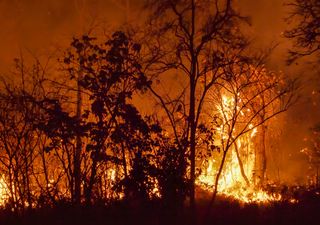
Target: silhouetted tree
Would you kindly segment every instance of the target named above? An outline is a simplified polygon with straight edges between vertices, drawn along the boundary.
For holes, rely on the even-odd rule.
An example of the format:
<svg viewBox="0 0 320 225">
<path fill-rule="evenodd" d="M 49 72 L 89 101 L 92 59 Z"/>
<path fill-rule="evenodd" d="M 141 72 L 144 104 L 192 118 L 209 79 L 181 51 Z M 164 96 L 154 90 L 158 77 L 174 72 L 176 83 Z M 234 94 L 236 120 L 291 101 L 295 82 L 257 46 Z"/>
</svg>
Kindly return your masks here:
<svg viewBox="0 0 320 225">
<path fill-rule="evenodd" d="M 35 181 L 35 166 L 39 151 L 39 142 L 42 134 L 35 131 L 34 126 L 35 119 L 34 116 L 39 112 L 37 107 L 25 97 L 29 94 L 36 97 L 44 93 L 41 84 L 44 79 L 41 67 L 37 61 L 32 67 L 27 67 L 22 56 L 18 59 L 15 59 L 15 69 L 11 76 L 12 80 L 3 78 L 1 83 L 0 104 L 0 141 L 1 151 L 0 155 L 1 172 L 3 176 L 3 189 L 7 191 L 8 196 L 2 196 L 8 198 L 6 203 L 15 210 L 22 210 L 26 208 L 32 208 L 40 193 L 39 186 Z"/>
<path fill-rule="evenodd" d="M 214 107 L 208 107 L 214 112 L 211 112 L 213 130 L 207 138 L 211 144 L 218 140 L 221 142 L 214 150 L 218 149 L 221 160 L 218 164 L 218 168 L 214 183 L 214 191 L 211 203 L 212 204 L 218 191 L 219 178 L 224 168 L 228 153 L 233 150 L 235 151 L 239 165 L 241 174 L 248 187 L 251 185 L 243 167 L 238 140 L 246 134 L 258 128 L 262 130 L 268 121 L 277 115 L 286 111 L 297 99 L 295 81 L 290 80 L 275 73 L 267 71 L 260 59 L 256 61 L 252 56 L 252 60 L 245 62 L 241 60 L 231 66 L 227 67 L 228 73 L 231 75 L 225 79 L 220 80 L 220 85 L 211 90 L 211 101 Z M 257 146 L 257 153 L 256 157 L 263 157 L 262 161 L 256 166 L 261 167 L 261 171 L 257 171 L 260 181 L 256 182 L 259 186 L 263 182 L 266 165 L 265 150 L 264 146 Z M 228 53 L 238 58 L 238 53 Z M 201 126 L 206 127 L 206 125 Z"/>
<path fill-rule="evenodd" d="M 158 148 L 155 154 L 157 165 L 158 174 L 157 177 L 159 184 L 159 191 L 164 205 L 167 210 L 181 210 L 185 199 L 188 194 L 188 186 L 187 179 L 185 179 L 185 175 L 186 165 L 183 160 L 184 156 L 179 155 L 184 153 L 179 150 L 179 148 L 176 143 L 170 138 L 161 133 L 158 137 Z M 171 212 L 176 214 L 176 211 Z"/>
<path fill-rule="evenodd" d="M 147 8 L 150 9 L 150 30 L 145 31 L 151 35 L 146 38 L 150 57 L 146 64 L 146 68 L 152 76 L 163 82 L 159 75 L 166 74 L 175 74 L 181 75 L 178 80 L 182 82 L 172 90 L 166 89 L 162 94 L 155 86 L 150 89 L 164 109 L 171 124 L 176 141 L 182 156 L 187 156 L 188 160 L 185 160 L 185 164 L 189 163 L 190 195 L 190 204 L 193 209 L 195 206 L 195 191 L 196 169 L 197 129 L 201 116 L 202 108 L 205 103 L 208 91 L 213 87 L 222 76 L 228 76 L 222 68 L 234 62 L 227 60 L 228 56 L 224 55 L 223 50 L 231 48 L 238 49 L 245 49 L 247 44 L 240 31 L 238 25 L 240 21 L 247 20 L 235 11 L 231 0 L 219 1 L 199 0 L 181 0 L 177 1 L 169 0 L 162 1 L 150 0 L 147 3 Z"/>
<path fill-rule="evenodd" d="M 90 139 L 87 145 L 87 151 L 90 151 L 92 160 L 91 173 L 85 185 L 86 202 L 90 202 L 93 188 L 96 181 L 97 168 L 100 162 L 104 162 L 110 161 L 114 163 L 122 162 L 126 175 L 127 169 L 124 148 L 120 148 L 123 152 L 122 157 L 114 156 L 110 154 L 114 144 L 112 138 L 113 133 L 120 128 L 123 123 L 133 124 L 132 128 L 139 130 L 143 129 L 144 124 L 142 119 L 135 107 L 128 102 L 136 91 L 145 91 L 147 86 L 150 85 L 146 77 L 141 71 L 141 67 L 138 62 L 140 46 L 134 43 L 122 32 L 115 32 L 110 40 L 103 44 L 98 44 L 94 43 L 94 39 L 84 35 L 81 39 L 74 39 L 72 45 L 74 49 L 68 53 L 64 61 L 69 67 L 70 74 L 74 74 L 77 67 L 73 66 L 79 63 L 83 73 L 83 79 L 79 82 L 84 91 L 88 93 L 91 107 L 86 116 L 92 116 L 93 120 L 88 123 L 90 127 L 89 132 Z"/>
<path fill-rule="evenodd" d="M 288 21 L 293 24 L 293 28 L 286 31 L 284 36 L 294 41 L 294 49 L 289 51 L 289 57 L 287 61 L 289 63 L 295 62 L 293 61 L 304 56 L 312 55 L 317 54 L 315 55 L 319 56 L 320 50 L 320 34 L 319 30 L 320 24 L 320 5 L 318 0 L 294 0 L 287 4 L 292 10 L 289 17 L 288 16 Z"/>
</svg>

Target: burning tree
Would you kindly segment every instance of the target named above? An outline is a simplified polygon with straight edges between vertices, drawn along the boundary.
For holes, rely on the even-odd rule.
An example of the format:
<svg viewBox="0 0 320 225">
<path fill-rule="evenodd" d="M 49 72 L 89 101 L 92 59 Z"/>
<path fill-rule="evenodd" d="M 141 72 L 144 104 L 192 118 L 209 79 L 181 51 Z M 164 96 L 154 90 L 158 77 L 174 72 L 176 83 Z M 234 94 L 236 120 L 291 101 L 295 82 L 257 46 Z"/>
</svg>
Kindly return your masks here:
<svg viewBox="0 0 320 225">
<path fill-rule="evenodd" d="M 276 73 L 267 71 L 262 62 L 249 54 L 248 43 L 239 30 L 240 23 L 247 20 L 234 11 L 231 0 L 221 1 L 202 0 L 148 1 L 148 6 L 151 10 L 149 35 L 145 35 L 141 45 L 122 32 L 115 32 L 109 39 L 102 43 L 87 35 L 73 40 L 63 59 L 63 68 L 68 76 L 66 83 L 51 82 L 49 92 L 44 91 L 43 80 L 33 84 L 37 91 L 21 89 L 17 91 L 7 88 L 1 99 L 0 142 L 5 150 L 1 163 L 6 173 L 5 178 L 9 192 L 18 192 L 10 195 L 21 207 L 55 203 L 61 199 L 74 204 L 108 201 L 115 199 L 149 200 L 153 198 L 161 198 L 166 206 L 178 205 L 182 207 L 186 196 L 190 195 L 190 205 L 195 208 L 195 185 L 208 186 L 213 192 L 212 202 L 218 192 L 236 191 L 245 188 L 252 190 L 263 185 L 266 172 L 265 138 L 267 121 L 287 109 L 294 101 L 294 84 Z M 139 93 L 145 94 L 149 90 L 166 115 L 158 112 L 154 117 L 141 115 L 133 99 Z M 170 83 L 177 85 L 170 90 L 166 85 Z M 14 136 L 21 131 L 22 137 Z M 242 200 L 249 201 L 242 195 Z M 164 89 L 159 88 L 164 83 Z"/>
<path fill-rule="evenodd" d="M 50 180 L 41 179 L 39 174 L 43 175 L 43 171 L 38 168 L 40 155 L 43 148 L 43 133 L 39 132 L 34 129 L 35 121 L 35 115 L 39 114 L 39 109 L 26 98 L 29 94 L 35 98 L 45 94 L 42 84 L 44 80 L 44 71 L 40 64 L 36 61 L 32 67 L 26 66 L 22 55 L 20 59 L 15 59 L 15 72 L 12 74 L 13 80 L 3 79 L 1 85 L 2 88 L 0 96 L 0 138 L 1 154 L 0 158 L 1 170 L 1 206 L 7 205 L 14 210 L 21 210 L 34 207 L 37 204 L 35 200 L 39 198 L 41 191 L 48 193 L 46 188 Z"/>
<path fill-rule="evenodd" d="M 4 188 L 7 192 L 2 197 L 2 203 L 5 202 L 15 208 L 24 209 L 26 206 L 31 207 L 33 196 L 32 192 L 35 188 L 32 181 L 32 171 L 33 163 L 36 153 L 36 147 L 37 139 L 33 130 L 32 123 L 28 122 L 31 120 L 29 112 L 33 110 L 33 107 L 29 105 L 16 95 L 12 94 L 14 87 L 7 87 L 7 90 L 1 94 L 0 123 L 0 141 L 2 149 L 0 163 L 1 161 L 1 170 Z"/>
<path fill-rule="evenodd" d="M 247 43 L 240 31 L 238 24 L 242 21 L 246 21 L 246 18 L 239 16 L 234 9 L 231 0 L 219 1 L 201 0 L 157 1 L 151 0 L 147 2 L 147 8 L 150 9 L 150 17 L 146 40 L 146 50 L 148 58 L 146 64 L 146 72 L 156 80 L 166 83 L 165 80 L 169 80 L 176 85 L 172 90 L 165 88 L 164 93 L 155 86 L 151 88 L 151 91 L 162 106 L 166 114 L 174 136 L 185 165 L 189 164 L 188 178 L 190 179 L 190 203 L 193 208 L 195 205 L 196 158 L 197 150 L 197 134 L 203 107 L 208 94 L 211 88 L 217 85 L 219 78 L 225 75 L 224 67 L 235 62 L 225 60 L 229 57 L 224 54 L 224 49 L 246 49 Z M 174 82 L 176 73 L 178 82 Z M 161 76 L 165 74 L 167 78 Z"/>
<path fill-rule="evenodd" d="M 78 178 L 80 182 L 80 203 L 85 202 L 109 201 L 115 198 L 132 198 L 146 200 L 155 197 L 162 197 L 168 202 L 175 199 L 182 205 L 186 191 L 184 174 L 184 155 L 175 159 L 174 151 L 179 152 L 177 143 L 169 138 L 166 131 L 161 128 L 161 124 L 154 117 L 142 117 L 132 102 L 132 97 L 138 92 L 144 92 L 150 85 L 139 64 L 140 46 L 127 37 L 123 32 L 116 32 L 107 42 L 100 44 L 93 38 L 86 36 L 73 40 L 71 48 L 66 52 L 63 69 L 68 75 L 66 82 L 50 81 L 45 76 L 46 72 L 37 61 L 33 71 L 38 74 L 28 74 L 28 78 L 36 78 L 41 75 L 41 79 L 27 82 L 32 87 L 28 89 L 6 85 L 7 93 L 3 93 L 1 100 L 2 114 L 1 143 L 6 151 L 3 156 L 1 163 L 3 167 L 5 185 L 8 189 L 5 194 L 14 199 L 15 208 L 23 209 L 26 205 L 31 207 L 56 204 L 60 201 L 64 201 L 74 204 L 79 204 L 76 187 Z M 12 130 L 12 135 L 21 130 L 28 146 L 34 141 L 34 149 L 25 146 L 7 131 Z M 77 112 L 78 95 L 79 90 L 84 97 L 80 118 Z M 8 127 L 8 121 L 17 120 L 11 116 L 22 117 L 16 121 L 24 125 L 10 123 L 12 127 Z M 83 146 L 78 153 L 78 140 L 80 137 Z M 27 186 L 20 180 L 20 176 L 28 180 Z M 31 135 L 24 135 L 26 127 Z M 27 156 L 31 158 L 23 164 Z M 15 160 L 23 163 L 16 165 Z M 79 70 L 83 75 L 78 77 Z M 10 175 L 12 170 L 18 171 Z M 80 162 L 76 160 L 78 154 Z M 23 192 L 17 194 L 18 189 Z M 70 82 L 76 85 L 69 86 Z M 11 163 L 7 164 L 7 158 Z M 26 196 L 30 196 L 26 201 Z M 13 187 L 14 191 L 10 192 Z"/>
<path fill-rule="evenodd" d="M 133 94 L 138 91 L 144 91 L 149 84 L 141 70 L 137 59 L 140 47 L 127 38 L 123 32 L 116 32 L 108 41 L 102 44 L 95 43 L 95 39 L 87 36 L 74 40 L 64 59 L 65 68 L 69 76 L 67 81 L 76 81 L 76 88 L 70 87 L 68 82 L 62 84 L 56 81 L 51 82 L 45 76 L 33 83 L 28 80 L 29 89 L 24 89 L 25 75 L 24 68 L 18 71 L 23 78 L 22 87 L 12 88 L 7 84 L 7 92 L 2 95 L 2 106 L 3 136 L 3 147 L 7 146 L 7 154 L 1 162 L 6 167 L 3 171 L 11 171 L 16 168 L 16 172 L 4 179 L 10 181 L 7 186 L 16 189 L 12 196 L 16 204 L 27 204 L 31 207 L 38 200 L 44 204 L 55 203 L 63 198 L 68 202 L 79 204 L 77 186 L 80 181 L 80 203 L 84 200 L 88 204 L 97 199 L 106 200 L 123 195 L 123 191 L 119 189 L 114 197 L 111 193 L 115 193 L 114 188 L 120 179 L 128 180 L 134 176 L 133 172 L 146 158 L 146 152 L 152 150 L 150 133 L 159 130 L 154 127 L 152 122 L 144 119 L 130 102 Z M 44 76 L 46 72 L 37 61 L 39 67 L 34 67 L 35 74 L 28 73 L 28 78 L 36 78 L 39 74 Z M 86 97 L 82 109 L 78 112 L 77 104 L 73 104 L 73 99 L 78 104 L 79 92 Z M 25 187 L 25 179 L 21 183 L 19 172 L 22 168 L 27 168 L 21 176 L 28 180 Z M 149 194 L 154 187 L 149 187 L 133 191 L 145 192 Z M 10 128 L 13 132 L 12 135 L 21 130 L 22 134 L 8 137 Z M 81 147 L 79 152 L 79 137 L 86 150 Z M 22 196 L 15 193 L 18 189 L 23 190 Z M 50 86 L 42 86 L 45 80 Z M 22 139 L 26 139 L 27 148 L 23 143 Z M 147 180 L 140 180 L 139 186 Z M 15 160 L 23 163 L 16 165 Z M 139 167 L 137 174 L 144 168 Z M 12 119 L 11 127 L 7 123 Z M 33 146 L 33 137 L 37 137 Z M 83 75 L 78 77 L 79 70 Z M 151 179 L 149 175 L 143 179 Z M 31 183 L 29 176 L 34 178 Z M 24 165 L 23 159 L 28 160 Z M 8 140 L 13 143 L 7 145 Z M 36 149 L 29 149 L 29 145 Z M 11 164 L 7 164 L 7 157 Z M 16 119 L 18 124 L 13 124 Z M 26 200 L 27 193 L 30 197 Z M 139 160 L 133 160 L 139 156 Z M 24 133 L 28 131 L 30 135 Z"/>
<path fill-rule="evenodd" d="M 201 155 L 199 163 L 203 165 L 203 170 L 198 179 L 199 184 L 205 184 L 214 190 L 212 202 L 218 192 L 222 192 L 244 201 L 262 201 L 267 200 L 268 196 L 255 190 L 263 185 L 266 171 L 266 151 L 265 147 L 266 123 L 272 118 L 288 109 L 295 102 L 295 86 L 293 81 L 286 80 L 281 75 L 267 71 L 264 65 L 260 63 L 260 59 L 255 65 L 253 61 L 245 63 L 241 61 L 234 60 L 236 63 L 226 68 L 228 77 L 223 77 L 215 88 L 210 91 L 212 106 L 207 108 L 208 119 L 212 122 L 210 126 L 203 124 L 201 126 L 204 136 L 202 137 L 205 148 Z M 262 136 L 261 140 L 256 137 L 260 132 Z"/>
<path fill-rule="evenodd" d="M 292 0 L 288 5 L 291 10 L 290 15 L 288 18 L 289 23 L 293 24 L 293 28 L 290 29 L 285 32 L 285 37 L 286 37 L 294 41 L 294 49 L 289 51 L 288 63 L 291 63 L 300 58 L 307 56 L 315 56 L 317 61 L 319 60 L 320 50 L 320 5 L 319 1 L 315 0 Z M 313 147 L 304 149 L 301 151 L 308 156 L 309 160 L 312 170 L 318 167 L 317 159 L 318 151 L 318 125 L 311 128 L 312 132 L 311 137 Z M 316 176 L 318 180 L 318 175 L 316 175 Z"/>
</svg>

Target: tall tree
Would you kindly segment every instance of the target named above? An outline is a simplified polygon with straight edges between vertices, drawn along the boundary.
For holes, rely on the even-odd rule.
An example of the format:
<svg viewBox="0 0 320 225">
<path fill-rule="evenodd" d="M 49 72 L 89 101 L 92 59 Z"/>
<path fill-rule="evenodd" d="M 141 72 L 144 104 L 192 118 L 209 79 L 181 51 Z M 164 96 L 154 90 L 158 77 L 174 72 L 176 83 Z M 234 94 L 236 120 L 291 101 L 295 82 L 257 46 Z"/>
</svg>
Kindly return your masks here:
<svg viewBox="0 0 320 225">
<path fill-rule="evenodd" d="M 89 96 L 91 109 L 87 112 L 87 116 L 91 116 L 93 120 L 88 123 L 90 127 L 89 133 L 90 139 L 87 145 L 87 151 L 91 152 L 91 157 L 92 161 L 91 172 L 85 184 L 85 196 L 88 204 L 91 200 L 92 191 L 96 180 L 97 171 L 99 163 L 109 161 L 114 162 L 118 159 L 111 156 L 108 151 L 113 148 L 112 140 L 112 135 L 117 129 L 119 123 L 122 119 L 127 123 L 135 123 L 136 129 L 138 129 L 142 126 L 140 116 L 138 112 L 134 106 L 128 102 L 136 91 L 144 91 L 149 84 L 145 75 L 141 71 L 141 67 L 137 60 L 139 56 L 140 46 L 132 41 L 122 32 L 115 32 L 109 40 L 101 45 L 94 42 L 95 38 L 84 36 L 80 39 L 74 39 L 71 49 L 64 60 L 71 74 L 77 74 L 77 68 L 82 68 L 83 77 L 79 82 L 82 88 Z M 127 172 L 125 157 L 122 161 L 125 173 Z M 121 154 L 124 158 L 125 154 Z"/>
<path fill-rule="evenodd" d="M 180 150 L 184 153 L 179 155 L 187 155 L 190 169 L 189 175 L 190 181 L 190 186 L 189 190 L 191 207 L 195 208 L 195 197 L 196 163 L 197 129 L 208 91 L 214 86 L 221 77 L 228 75 L 223 68 L 234 62 L 224 54 L 223 49 L 245 49 L 248 44 L 239 30 L 239 22 L 246 19 L 237 14 L 233 7 L 233 0 L 226 0 L 222 1 L 214 0 L 167 0 L 163 1 L 147 0 L 147 7 L 150 11 L 150 30 L 146 31 L 151 35 L 147 38 L 148 53 L 150 57 L 146 67 L 147 71 L 154 76 L 165 74 L 177 73 L 181 82 L 174 90 L 166 90 L 162 93 L 154 88 L 150 89 L 164 109 L 169 119 L 175 138 Z"/>
<path fill-rule="evenodd" d="M 223 80 L 220 86 L 212 90 L 213 113 L 212 118 L 215 123 L 213 128 L 214 132 L 210 134 L 214 135 L 206 138 L 214 143 L 220 140 L 219 150 L 221 153 L 221 162 L 218 163 L 218 171 L 215 178 L 213 200 L 218 191 L 219 178 L 221 175 L 229 152 L 234 150 L 236 154 L 241 174 L 248 187 L 252 185 L 246 175 L 241 158 L 240 149 L 247 147 L 242 143 L 243 146 L 239 146 L 239 140 L 246 134 L 254 135 L 257 130 L 264 135 L 265 123 L 277 115 L 286 111 L 295 101 L 297 96 L 295 92 L 296 88 L 295 82 L 286 79 L 278 74 L 272 72 L 268 72 L 259 59 L 254 65 L 252 59 L 249 63 L 239 62 L 240 63 L 229 68 L 229 73 L 234 74 L 227 79 Z M 258 174 L 259 178 L 258 185 L 263 181 L 265 175 L 266 161 L 264 140 L 259 140 L 263 146 L 257 146 L 256 156 L 260 161 L 255 169 L 259 168 Z"/>
<path fill-rule="evenodd" d="M 27 207 L 30 208 L 34 206 L 34 199 L 39 196 L 38 187 L 35 181 L 34 171 L 35 163 L 39 150 L 39 143 L 41 134 L 37 133 L 34 128 L 35 116 L 39 112 L 36 106 L 28 101 L 26 97 L 27 93 L 35 97 L 45 94 L 41 84 L 44 80 L 44 74 L 41 66 L 38 61 L 31 67 L 25 65 L 24 57 L 21 55 L 20 59 L 15 59 L 15 70 L 11 75 L 12 81 L 6 77 L 1 79 L 0 108 L 0 142 L 1 150 L 0 163 L 4 180 L 6 185 L 1 188 L 7 189 L 6 203 L 11 205 L 13 210 L 22 210 Z"/>
</svg>

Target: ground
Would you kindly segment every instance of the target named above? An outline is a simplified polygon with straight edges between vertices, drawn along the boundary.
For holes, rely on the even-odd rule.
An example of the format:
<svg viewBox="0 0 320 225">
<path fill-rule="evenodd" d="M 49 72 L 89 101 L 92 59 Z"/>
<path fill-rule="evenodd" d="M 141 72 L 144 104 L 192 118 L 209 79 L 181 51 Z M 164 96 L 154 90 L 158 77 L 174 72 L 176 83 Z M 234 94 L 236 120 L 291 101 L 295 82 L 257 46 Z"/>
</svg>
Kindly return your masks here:
<svg viewBox="0 0 320 225">
<path fill-rule="evenodd" d="M 45 207 L 40 209 L 26 210 L 22 212 L 13 212 L 9 209 L 2 209 L 0 215 L 0 224 L 9 225 L 90 225 L 171 225 L 194 225 L 192 218 L 192 214 L 188 208 L 180 210 L 161 205 L 159 201 L 145 202 L 131 202 L 121 201 L 106 206 L 102 204 L 88 207 L 86 206 L 76 208 L 66 203 L 60 204 L 53 207 Z M 197 209 L 196 214 L 197 220 L 197 224 L 202 225 L 210 224 L 221 225 L 320 225 L 320 198 L 317 191 L 306 191 L 298 196 L 299 202 L 293 204 L 287 201 L 283 201 L 265 204 L 243 204 L 235 200 L 219 197 L 215 203 L 208 217 L 205 217 L 209 198 L 205 198 L 205 193 L 197 202 Z"/>
</svg>

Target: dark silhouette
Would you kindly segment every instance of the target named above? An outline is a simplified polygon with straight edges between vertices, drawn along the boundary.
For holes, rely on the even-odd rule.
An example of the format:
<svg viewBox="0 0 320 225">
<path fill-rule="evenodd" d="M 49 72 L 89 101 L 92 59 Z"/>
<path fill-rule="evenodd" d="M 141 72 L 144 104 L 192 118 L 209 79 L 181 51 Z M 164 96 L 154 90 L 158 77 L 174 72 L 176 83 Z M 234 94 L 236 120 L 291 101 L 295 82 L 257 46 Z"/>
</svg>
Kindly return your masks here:
<svg viewBox="0 0 320 225">
<path fill-rule="evenodd" d="M 312 218 L 319 220 L 317 210 L 320 205 L 319 185 L 307 186 L 284 186 L 267 181 L 267 128 L 275 116 L 286 111 L 297 99 L 297 83 L 283 74 L 268 70 L 266 55 L 256 54 L 242 31 L 243 27 L 249 24 L 249 19 L 240 15 L 236 10 L 232 0 L 147 0 L 145 7 L 148 19 L 142 30 L 127 28 L 127 32 L 119 31 L 108 33 L 103 38 L 87 35 L 73 38 L 70 44 L 51 67 L 34 57 L 31 65 L 26 63 L 23 56 L 16 60 L 12 81 L 9 77 L 1 79 L 0 100 L 0 223 L 7 224 L 160 224 L 298 224 L 303 223 L 313 224 Z M 311 1 L 295 0 L 293 16 L 303 17 L 300 27 L 287 31 L 286 36 L 295 40 L 297 49 L 291 52 L 290 63 L 300 57 L 318 52 L 317 22 L 318 4 Z M 236 175 L 243 180 L 244 186 L 236 187 L 240 192 L 250 188 L 262 189 L 267 196 L 282 196 L 277 200 L 248 201 L 220 193 L 221 178 L 228 163 L 240 169 Z M 245 167 L 250 155 L 254 154 L 254 171 Z M 315 162 L 318 167 L 319 151 L 315 145 Z M 209 182 L 202 184 L 199 180 L 204 173 Z M 318 135 L 314 141 L 318 145 Z"/>
<path fill-rule="evenodd" d="M 289 50 L 289 56 L 287 62 L 290 64 L 295 61 L 299 58 L 310 55 L 319 55 L 320 49 L 320 36 L 319 32 L 320 22 L 320 6 L 318 0 L 294 0 L 287 3 L 288 7 L 291 12 L 287 20 L 289 23 L 294 24 L 292 28 L 287 30 L 284 34 L 286 38 L 293 39 L 295 49 Z"/>
</svg>

